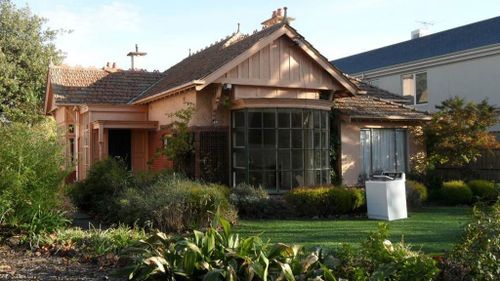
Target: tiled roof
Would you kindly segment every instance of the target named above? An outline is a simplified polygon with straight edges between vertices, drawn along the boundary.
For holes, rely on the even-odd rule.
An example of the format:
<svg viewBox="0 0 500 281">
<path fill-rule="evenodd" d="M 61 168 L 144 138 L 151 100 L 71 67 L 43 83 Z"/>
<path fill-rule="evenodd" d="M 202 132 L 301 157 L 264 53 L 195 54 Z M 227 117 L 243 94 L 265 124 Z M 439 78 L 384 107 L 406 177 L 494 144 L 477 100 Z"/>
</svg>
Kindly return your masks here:
<svg viewBox="0 0 500 281">
<path fill-rule="evenodd" d="M 406 120 L 426 120 L 430 119 L 430 115 L 424 112 L 418 111 L 411 107 L 404 105 L 408 103 L 400 96 L 378 88 L 363 82 L 357 79 L 350 78 L 357 86 L 366 91 L 366 94 L 360 94 L 350 97 L 341 97 L 334 100 L 333 108 L 339 111 L 340 113 L 348 115 L 352 118 L 357 119 L 383 119 Z M 395 102 L 399 100 L 401 102 Z"/>
<path fill-rule="evenodd" d="M 225 44 L 234 37 L 229 37 L 203 50 L 184 59 L 164 72 L 166 76 L 133 100 L 135 101 L 146 98 L 158 94 L 162 92 L 195 80 L 199 80 L 210 74 L 235 58 L 239 55 L 247 50 L 263 38 L 271 34 L 281 28 L 285 24 L 276 24 L 276 25 L 266 28 L 251 35 L 242 37 L 231 44 Z"/>
<path fill-rule="evenodd" d="M 52 66 L 49 71 L 49 77 L 56 104 L 96 104 L 100 103 L 109 104 L 126 104 L 134 97 L 149 87 L 163 76 L 163 73 L 142 71 L 118 70 L 110 71 L 102 69 L 61 66 Z"/>
<path fill-rule="evenodd" d="M 352 83 L 353 83 L 360 89 L 362 93 L 378 98 L 390 101 L 407 105 L 413 104 L 413 96 L 402 96 L 388 91 L 374 86 L 368 83 L 356 78 L 352 77 L 348 77 Z"/>
<path fill-rule="evenodd" d="M 470 24 L 414 39 L 362 53 L 331 61 L 332 64 L 339 68 L 345 73 L 352 74 L 380 68 L 434 57 L 490 45 L 500 44 L 500 17 L 496 17 L 490 19 Z"/>
</svg>

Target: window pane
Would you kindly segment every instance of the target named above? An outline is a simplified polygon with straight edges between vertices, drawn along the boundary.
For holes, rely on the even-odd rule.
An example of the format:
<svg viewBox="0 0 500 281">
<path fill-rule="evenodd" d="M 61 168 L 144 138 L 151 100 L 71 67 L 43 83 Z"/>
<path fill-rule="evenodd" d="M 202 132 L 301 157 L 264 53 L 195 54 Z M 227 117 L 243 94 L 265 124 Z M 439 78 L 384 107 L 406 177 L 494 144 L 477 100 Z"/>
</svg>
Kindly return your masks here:
<svg viewBox="0 0 500 281">
<path fill-rule="evenodd" d="M 293 171 L 292 174 L 292 188 L 303 186 L 304 186 L 304 176 L 303 171 Z"/>
<path fill-rule="evenodd" d="M 291 187 L 291 179 L 292 173 L 290 172 L 280 172 L 279 174 L 278 183 L 280 190 L 289 190 Z"/>
<path fill-rule="evenodd" d="M 314 168 L 321 168 L 322 164 L 321 159 L 321 150 L 315 150 L 314 155 Z"/>
<path fill-rule="evenodd" d="M 314 150 L 305 150 L 305 169 L 313 169 L 314 167 Z"/>
<path fill-rule="evenodd" d="M 327 130 L 322 130 L 322 134 L 321 139 L 322 137 L 321 146 L 324 149 L 329 149 L 329 135 Z"/>
<path fill-rule="evenodd" d="M 290 150 L 286 149 L 288 150 L 280 150 L 279 153 L 279 159 L 278 161 L 279 165 L 278 169 L 281 170 L 289 170 L 291 166 L 290 157 Z"/>
<path fill-rule="evenodd" d="M 309 171 L 305 171 L 305 180 L 304 185 L 306 186 L 310 186 L 316 184 L 314 183 L 315 175 L 315 171 L 313 170 Z"/>
<path fill-rule="evenodd" d="M 263 132 L 263 141 L 264 147 L 269 148 L 274 148 L 276 145 L 276 130 L 274 129 L 264 129 Z"/>
<path fill-rule="evenodd" d="M 275 150 L 265 151 L 266 150 L 259 152 L 261 153 L 262 161 L 262 169 L 269 170 L 276 170 L 276 152 Z"/>
<path fill-rule="evenodd" d="M 322 171 L 320 170 L 316 170 L 315 173 L 315 183 L 316 185 L 320 185 L 324 183 L 322 180 Z"/>
<path fill-rule="evenodd" d="M 303 114 L 303 128 L 313 128 L 312 115 L 313 115 L 311 111 L 304 111 Z"/>
<path fill-rule="evenodd" d="M 291 135 L 292 148 L 302 148 L 303 145 L 302 136 L 303 131 L 299 129 L 295 129 L 290 132 L 292 132 Z"/>
<path fill-rule="evenodd" d="M 303 150 L 298 150 L 294 149 L 291 151 L 292 165 L 292 169 L 303 169 Z"/>
<path fill-rule="evenodd" d="M 290 113 L 288 112 L 278 112 L 278 126 L 281 128 L 289 128 L 290 126 Z"/>
<path fill-rule="evenodd" d="M 275 112 L 264 112 L 263 115 L 263 124 L 264 128 L 274 128 L 275 126 Z"/>
<path fill-rule="evenodd" d="M 320 126 L 320 120 L 321 122 L 320 116 L 320 112 L 318 111 L 314 111 L 314 128 L 318 128 L 319 130 Z"/>
<path fill-rule="evenodd" d="M 326 112 L 322 112 L 321 115 L 321 127 L 322 129 L 326 129 L 328 124 L 327 119 L 328 121 L 328 113 Z"/>
<path fill-rule="evenodd" d="M 260 147 L 262 143 L 262 130 L 260 129 L 249 129 L 248 142 L 249 147 Z"/>
<path fill-rule="evenodd" d="M 401 76 L 402 82 L 402 90 L 403 96 L 414 96 L 415 94 L 415 86 L 413 74 L 406 74 Z"/>
<path fill-rule="evenodd" d="M 248 112 L 249 126 L 251 128 L 261 128 L 262 126 L 262 112 Z"/>
<path fill-rule="evenodd" d="M 262 151 L 257 150 L 250 150 L 249 153 L 248 158 L 249 156 L 249 166 L 251 170 L 261 170 L 263 165 L 262 163 L 263 161 Z"/>
<path fill-rule="evenodd" d="M 276 176 L 275 172 L 265 172 L 263 175 L 263 187 L 266 189 L 271 189 L 275 190 L 276 188 Z"/>
<path fill-rule="evenodd" d="M 322 163 L 322 168 L 329 168 L 330 157 L 329 150 L 321 150 L 323 151 L 322 154 L 323 154 L 322 161 L 323 165 Z"/>
<path fill-rule="evenodd" d="M 235 111 L 237 112 L 233 112 L 233 127 L 236 128 L 244 128 L 245 124 L 245 112 L 243 111 Z"/>
<path fill-rule="evenodd" d="M 278 147 L 281 148 L 289 148 L 290 146 L 290 130 L 286 129 L 282 129 L 278 130 Z"/>
<path fill-rule="evenodd" d="M 233 147 L 245 147 L 245 136 L 244 131 L 240 129 L 241 130 L 237 130 L 233 131 Z"/>
<path fill-rule="evenodd" d="M 304 148 L 313 148 L 313 130 L 304 130 Z"/>
<path fill-rule="evenodd" d="M 235 185 L 237 185 L 246 182 L 246 171 L 244 170 L 235 170 L 233 173 L 233 181 Z"/>
<path fill-rule="evenodd" d="M 262 172 L 249 171 L 249 184 L 255 186 L 255 187 L 262 186 L 263 182 L 263 179 Z"/>
<path fill-rule="evenodd" d="M 370 176 L 371 174 L 371 135 L 370 130 L 361 130 L 360 140 L 361 144 L 361 149 L 362 167 L 361 174 L 364 176 Z"/>
<path fill-rule="evenodd" d="M 428 98 L 427 78 L 427 74 L 425 73 L 419 73 L 415 75 L 416 85 L 415 84 L 416 90 L 416 103 L 418 104 L 427 103 L 428 101 L 429 96 Z"/>
<path fill-rule="evenodd" d="M 314 130 L 314 148 L 318 149 L 321 148 L 321 131 L 319 130 Z"/>
<path fill-rule="evenodd" d="M 294 111 L 291 113 L 292 123 L 292 128 L 302 128 L 302 112 L 300 111 Z"/>
<path fill-rule="evenodd" d="M 242 150 L 238 150 L 233 152 L 233 167 L 236 168 L 246 168 L 247 163 L 246 158 L 246 151 Z"/>
<path fill-rule="evenodd" d="M 330 174 L 329 175 L 329 170 L 322 170 L 322 182 L 323 184 L 327 184 L 327 185 L 331 183 Z"/>
</svg>

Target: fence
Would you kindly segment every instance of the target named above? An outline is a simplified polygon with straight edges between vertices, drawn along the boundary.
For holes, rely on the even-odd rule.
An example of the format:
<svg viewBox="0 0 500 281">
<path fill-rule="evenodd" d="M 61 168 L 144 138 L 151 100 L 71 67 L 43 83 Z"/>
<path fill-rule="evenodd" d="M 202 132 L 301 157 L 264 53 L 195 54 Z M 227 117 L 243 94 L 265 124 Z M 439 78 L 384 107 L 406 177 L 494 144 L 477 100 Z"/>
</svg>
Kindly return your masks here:
<svg viewBox="0 0 500 281">
<path fill-rule="evenodd" d="M 475 162 L 459 168 L 455 167 L 436 167 L 436 173 L 440 176 L 447 179 L 462 179 L 466 180 L 475 179 L 480 179 L 491 180 L 496 182 L 500 182 L 500 149 L 499 149 L 488 152 L 484 152 L 482 157 L 481 157 Z"/>
</svg>

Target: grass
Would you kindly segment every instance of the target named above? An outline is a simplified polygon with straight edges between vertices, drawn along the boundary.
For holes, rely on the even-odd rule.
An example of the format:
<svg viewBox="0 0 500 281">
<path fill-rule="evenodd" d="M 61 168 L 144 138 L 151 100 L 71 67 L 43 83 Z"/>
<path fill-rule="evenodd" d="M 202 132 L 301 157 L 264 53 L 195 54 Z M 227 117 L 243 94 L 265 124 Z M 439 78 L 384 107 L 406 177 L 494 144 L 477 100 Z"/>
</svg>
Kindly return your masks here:
<svg viewBox="0 0 500 281">
<path fill-rule="evenodd" d="M 274 242 L 279 242 L 303 245 L 308 248 L 319 247 L 330 249 L 338 247 L 342 243 L 348 243 L 357 247 L 369 234 L 377 229 L 378 221 L 361 218 L 357 219 L 317 220 L 310 219 L 296 220 L 241 220 L 236 230 L 242 235 L 249 235 L 262 234 L 263 239 L 270 239 Z M 428 254 L 434 255 L 443 253 L 451 250 L 460 237 L 464 226 L 471 218 L 471 208 L 457 207 L 428 207 L 416 212 L 411 212 L 408 219 L 388 222 L 392 241 L 397 242 L 403 240 L 412 245 L 415 250 L 419 249 Z"/>
</svg>

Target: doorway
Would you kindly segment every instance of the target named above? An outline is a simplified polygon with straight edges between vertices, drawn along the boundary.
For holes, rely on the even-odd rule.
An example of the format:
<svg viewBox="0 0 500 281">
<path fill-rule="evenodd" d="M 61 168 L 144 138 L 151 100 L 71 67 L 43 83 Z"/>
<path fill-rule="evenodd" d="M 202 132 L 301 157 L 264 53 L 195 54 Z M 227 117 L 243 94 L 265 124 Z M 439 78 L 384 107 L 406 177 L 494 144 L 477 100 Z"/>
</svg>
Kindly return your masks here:
<svg viewBox="0 0 500 281">
<path fill-rule="evenodd" d="M 124 162 L 129 170 L 132 168 L 131 162 L 131 129 L 109 129 L 108 148 L 109 156 L 124 161 Z"/>
</svg>

